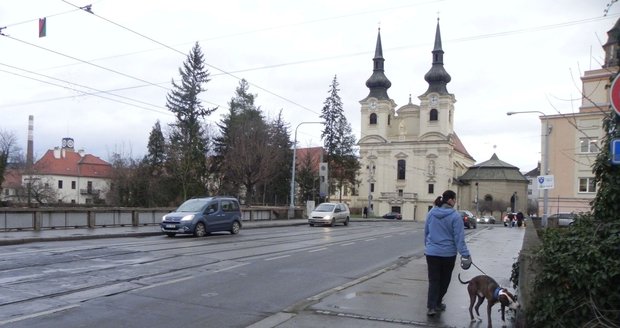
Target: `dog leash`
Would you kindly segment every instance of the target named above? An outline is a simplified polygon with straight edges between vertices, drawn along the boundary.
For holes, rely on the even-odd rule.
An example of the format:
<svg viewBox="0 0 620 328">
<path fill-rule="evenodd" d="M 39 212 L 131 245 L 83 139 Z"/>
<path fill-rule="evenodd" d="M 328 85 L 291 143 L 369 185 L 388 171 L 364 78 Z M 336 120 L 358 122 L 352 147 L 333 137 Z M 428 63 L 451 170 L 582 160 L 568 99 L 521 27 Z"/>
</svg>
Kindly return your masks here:
<svg viewBox="0 0 620 328">
<path fill-rule="evenodd" d="M 489 276 L 481 269 L 472 261 L 472 265 L 476 268 L 483 274 Z"/>
</svg>

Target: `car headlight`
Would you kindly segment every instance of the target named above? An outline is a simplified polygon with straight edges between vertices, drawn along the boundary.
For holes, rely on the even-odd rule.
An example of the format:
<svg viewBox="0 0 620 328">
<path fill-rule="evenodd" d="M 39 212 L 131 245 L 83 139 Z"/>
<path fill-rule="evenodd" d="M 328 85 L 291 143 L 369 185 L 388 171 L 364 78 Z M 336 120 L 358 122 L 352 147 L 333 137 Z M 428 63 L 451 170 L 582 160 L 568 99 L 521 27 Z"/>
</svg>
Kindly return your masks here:
<svg viewBox="0 0 620 328">
<path fill-rule="evenodd" d="M 191 221 L 193 220 L 195 215 L 193 214 L 189 215 L 187 215 L 182 218 L 181 221 Z"/>
<path fill-rule="evenodd" d="M 164 215 L 162 218 L 162 222 L 166 221 L 167 217 L 167 215 Z"/>
<path fill-rule="evenodd" d="M 322 218 L 325 220 L 331 220 L 332 216 L 330 215 L 326 215 Z"/>
</svg>

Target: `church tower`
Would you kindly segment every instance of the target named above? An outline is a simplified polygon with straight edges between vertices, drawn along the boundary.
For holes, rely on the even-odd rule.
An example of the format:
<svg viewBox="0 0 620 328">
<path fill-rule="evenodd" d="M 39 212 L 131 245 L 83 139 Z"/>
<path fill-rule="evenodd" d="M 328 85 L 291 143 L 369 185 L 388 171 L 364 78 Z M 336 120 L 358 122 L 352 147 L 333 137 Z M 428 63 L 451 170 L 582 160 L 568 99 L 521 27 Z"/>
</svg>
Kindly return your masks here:
<svg viewBox="0 0 620 328">
<path fill-rule="evenodd" d="M 428 89 L 423 95 L 419 96 L 421 103 L 421 110 L 420 115 L 427 120 L 422 119 L 420 129 L 421 135 L 432 134 L 450 135 L 453 131 L 454 105 L 456 101 L 454 95 L 450 94 L 447 89 L 447 84 L 451 81 L 451 77 L 447 72 L 444 67 L 443 57 L 444 53 L 442 46 L 439 20 L 436 27 L 434 46 L 432 53 L 432 68 L 425 74 L 424 78 L 428 83 Z"/>
</svg>

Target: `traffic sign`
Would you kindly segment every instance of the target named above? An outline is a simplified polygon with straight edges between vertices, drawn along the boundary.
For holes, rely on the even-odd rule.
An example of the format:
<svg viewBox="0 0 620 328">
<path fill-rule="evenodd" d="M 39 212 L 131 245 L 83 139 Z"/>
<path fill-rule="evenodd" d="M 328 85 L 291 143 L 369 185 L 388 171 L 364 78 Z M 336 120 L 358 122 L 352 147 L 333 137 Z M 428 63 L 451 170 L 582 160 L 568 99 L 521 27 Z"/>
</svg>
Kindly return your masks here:
<svg viewBox="0 0 620 328">
<path fill-rule="evenodd" d="M 538 189 L 554 189 L 554 176 L 552 175 L 546 175 L 542 176 L 538 176 L 537 179 L 538 185 Z"/>
<path fill-rule="evenodd" d="M 617 74 L 612 83 L 610 90 L 610 97 L 612 108 L 615 110 L 616 114 L 620 116 L 620 82 L 618 81 L 620 77 L 620 74 Z"/>
<path fill-rule="evenodd" d="M 620 139 L 613 139 L 611 143 L 611 147 L 610 151 L 611 157 L 611 162 L 614 166 L 620 164 Z"/>
</svg>

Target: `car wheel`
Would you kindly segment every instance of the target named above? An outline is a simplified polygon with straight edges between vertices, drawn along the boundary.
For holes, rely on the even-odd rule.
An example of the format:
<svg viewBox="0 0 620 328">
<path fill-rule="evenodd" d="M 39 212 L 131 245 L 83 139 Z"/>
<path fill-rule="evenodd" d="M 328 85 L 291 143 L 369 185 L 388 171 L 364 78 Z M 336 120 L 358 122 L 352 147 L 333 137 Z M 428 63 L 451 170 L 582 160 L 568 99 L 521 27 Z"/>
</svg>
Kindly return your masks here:
<svg viewBox="0 0 620 328">
<path fill-rule="evenodd" d="M 167 236 L 173 238 L 171 237 L 175 237 L 176 233 L 166 233 Z"/>
<path fill-rule="evenodd" d="M 335 227 L 336 223 L 335 218 L 333 218 L 330 224 L 331 227 Z"/>
<path fill-rule="evenodd" d="M 347 217 L 344 222 L 344 226 L 348 226 L 349 222 L 349 217 Z"/>
<path fill-rule="evenodd" d="M 238 234 L 241 228 L 241 227 L 238 221 L 234 221 L 231 228 L 230 233 L 234 235 L 234 234 Z"/>
<path fill-rule="evenodd" d="M 206 228 L 204 224 L 205 223 L 200 222 L 198 223 L 197 223 L 195 228 L 194 231 L 194 236 L 199 237 L 203 237 L 207 234 L 206 232 Z"/>
</svg>

